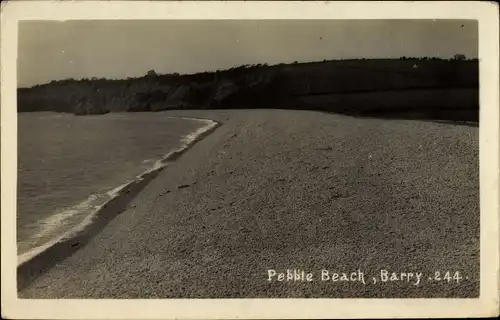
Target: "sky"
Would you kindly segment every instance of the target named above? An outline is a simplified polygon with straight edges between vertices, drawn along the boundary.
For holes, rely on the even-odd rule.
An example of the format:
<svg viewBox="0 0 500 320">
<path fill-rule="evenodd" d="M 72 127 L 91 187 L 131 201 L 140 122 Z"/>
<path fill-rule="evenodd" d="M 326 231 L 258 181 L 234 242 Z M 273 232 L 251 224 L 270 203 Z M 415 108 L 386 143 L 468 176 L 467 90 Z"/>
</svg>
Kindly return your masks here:
<svg viewBox="0 0 500 320">
<path fill-rule="evenodd" d="M 153 69 L 158 73 L 178 73 L 182 74 L 225 69 L 245 64 L 265 63 L 269 64 L 318 61 L 328 59 L 373 58 L 398 58 L 402 56 L 448 58 L 458 53 L 464 54 L 469 58 L 478 58 L 478 32 L 477 21 L 451 20 L 127 20 L 88 21 L 23 21 L 19 23 L 18 46 L 18 86 L 25 87 L 61 79 L 102 77 L 116 79 L 141 76 Z"/>
</svg>

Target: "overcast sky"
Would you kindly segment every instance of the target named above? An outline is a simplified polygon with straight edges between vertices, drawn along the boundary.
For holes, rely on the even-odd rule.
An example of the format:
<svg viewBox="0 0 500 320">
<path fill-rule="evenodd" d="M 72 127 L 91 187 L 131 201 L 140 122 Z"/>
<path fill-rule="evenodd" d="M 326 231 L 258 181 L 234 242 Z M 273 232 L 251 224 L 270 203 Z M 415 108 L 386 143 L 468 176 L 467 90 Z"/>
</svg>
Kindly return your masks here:
<svg viewBox="0 0 500 320">
<path fill-rule="evenodd" d="M 19 23 L 18 82 L 21 87 L 67 78 L 97 77 L 120 78 L 141 76 L 153 68 L 159 73 L 192 73 L 201 71 L 223 69 L 243 64 L 266 63 L 272 64 L 299 61 L 316 61 L 326 59 L 365 58 L 397 58 L 404 56 L 450 57 L 459 52 L 471 58 L 478 56 L 478 30 L 476 21 L 442 20 L 298 20 L 200 21 L 155 21 L 151 20 L 135 21 L 116 20 L 112 21 L 28 21 Z"/>
</svg>

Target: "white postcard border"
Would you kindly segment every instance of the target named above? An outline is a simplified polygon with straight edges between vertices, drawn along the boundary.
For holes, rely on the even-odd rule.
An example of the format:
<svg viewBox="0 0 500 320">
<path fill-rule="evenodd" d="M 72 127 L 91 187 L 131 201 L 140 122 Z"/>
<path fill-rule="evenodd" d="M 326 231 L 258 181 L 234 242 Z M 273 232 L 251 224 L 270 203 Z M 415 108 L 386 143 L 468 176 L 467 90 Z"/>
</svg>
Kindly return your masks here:
<svg viewBox="0 0 500 320">
<path fill-rule="evenodd" d="M 497 4 L 485 2 L 281 2 L 212 2 L 114 1 L 110 2 L 90 1 L 65 2 L 53 1 L 17 1 L 2 3 L 1 22 L 1 208 L 1 270 L 2 316 L 10 318 L 35 319 L 153 319 L 175 318 L 179 319 L 274 318 L 388 318 L 490 316 L 498 315 L 499 301 L 499 130 L 499 25 Z M 175 299 L 153 300 L 55 300 L 18 299 L 16 287 L 16 229 L 17 111 L 16 105 L 17 73 L 16 67 L 18 20 L 92 20 L 96 19 L 347 19 L 473 19 L 479 21 L 480 103 L 480 131 L 481 286 L 479 299 Z"/>
</svg>

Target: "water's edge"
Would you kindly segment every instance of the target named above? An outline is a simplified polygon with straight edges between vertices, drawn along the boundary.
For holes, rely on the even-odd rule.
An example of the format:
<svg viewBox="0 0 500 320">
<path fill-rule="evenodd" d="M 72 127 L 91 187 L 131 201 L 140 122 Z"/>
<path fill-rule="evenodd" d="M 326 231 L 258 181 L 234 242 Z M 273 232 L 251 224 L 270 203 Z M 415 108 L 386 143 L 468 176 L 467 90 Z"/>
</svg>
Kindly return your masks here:
<svg viewBox="0 0 500 320">
<path fill-rule="evenodd" d="M 80 223 L 67 232 L 53 239 L 18 256 L 17 267 L 17 285 L 19 290 L 27 286 L 37 277 L 60 261 L 68 257 L 80 248 L 86 245 L 90 239 L 103 229 L 114 217 L 126 210 L 127 206 L 143 188 L 161 172 L 169 163 L 176 160 L 197 142 L 201 140 L 212 132 L 222 124 L 208 119 L 181 117 L 170 117 L 173 118 L 200 121 L 206 124 L 183 138 L 181 147 L 171 151 L 162 158 L 157 161 L 153 168 L 146 171 L 133 180 L 112 190 L 113 195 L 107 202 L 99 206 L 95 211 L 90 214 Z"/>
</svg>

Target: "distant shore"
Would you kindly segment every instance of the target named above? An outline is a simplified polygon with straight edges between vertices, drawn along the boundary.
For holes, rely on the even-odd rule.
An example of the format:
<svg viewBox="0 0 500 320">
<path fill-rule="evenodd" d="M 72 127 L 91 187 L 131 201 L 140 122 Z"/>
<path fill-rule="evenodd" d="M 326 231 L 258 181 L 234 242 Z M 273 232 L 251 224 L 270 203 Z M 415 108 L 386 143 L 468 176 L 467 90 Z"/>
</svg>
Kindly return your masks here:
<svg viewBox="0 0 500 320">
<path fill-rule="evenodd" d="M 351 115 L 477 122 L 479 117 L 479 77 L 477 60 L 401 59 L 364 59 L 284 64 L 271 66 L 263 65 L 243 66 L 226 70 L 185 75 L 172 74 L 158 75 L 153 70 L 143 77 L 122 80 L 90 79 L 53 81 L 47 84 L 18 89 L 18 108 L 19 112 L 52 111 L 79 114 L 102 114 L 110 112 L 133 112 L 196 109 L 256 109 L 260 108 L 318 110 Z"/>
</svg>

